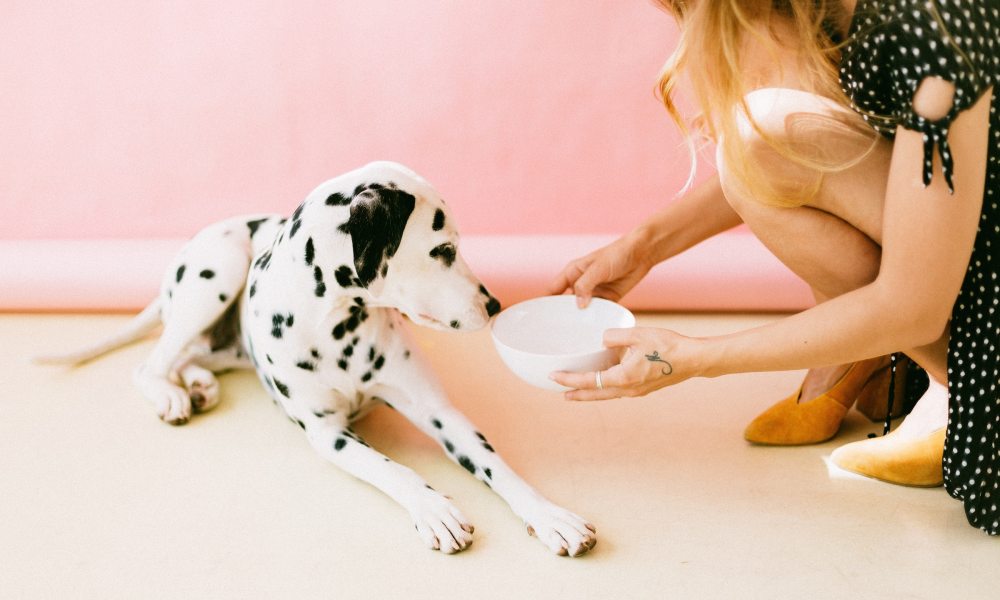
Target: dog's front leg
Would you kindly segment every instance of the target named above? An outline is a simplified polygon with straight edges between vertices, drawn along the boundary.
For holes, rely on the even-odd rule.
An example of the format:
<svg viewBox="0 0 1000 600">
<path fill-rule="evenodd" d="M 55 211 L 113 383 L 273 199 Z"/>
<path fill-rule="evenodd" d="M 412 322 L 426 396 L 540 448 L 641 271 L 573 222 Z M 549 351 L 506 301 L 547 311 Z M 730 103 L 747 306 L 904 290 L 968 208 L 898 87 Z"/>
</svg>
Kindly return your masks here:
<svg viewBox="0 0 1000 600">
<path fill-rule="evenodd" d="M 410 385 L 405 389 L 381 385 L 378 394 L 384 401 L 404 415 L 419 428 L 442 445 L 449 457 L 490 487 L 507 502 L 511 508 L 525 523 L 529 534 L 534 535 L 552 551 L 560 555 L 579 556 L 593 548 L 597 543 L 596 529 L 583 518 L 551 502 L 535 490 L 515 473 L 501 458 L 483 434 L 478 431 L 469 420 L 452 406 L 433 383 Z"/>
<path fill-rule="evenodd" d="M 370 447 L 345 422 L 333 415 L 320 416 L 302 421 L 309 441 L 322 456 L 357 478 L 369 483 L 389 496 L 406 509 L 411 516 L 418 534 L 428 547 L 449 554 L 465 550 L 472 542 L 473 527 L 455 506 L 446 497 L 434 490 L 414 471 L 393 461 Z"/>
</svg>

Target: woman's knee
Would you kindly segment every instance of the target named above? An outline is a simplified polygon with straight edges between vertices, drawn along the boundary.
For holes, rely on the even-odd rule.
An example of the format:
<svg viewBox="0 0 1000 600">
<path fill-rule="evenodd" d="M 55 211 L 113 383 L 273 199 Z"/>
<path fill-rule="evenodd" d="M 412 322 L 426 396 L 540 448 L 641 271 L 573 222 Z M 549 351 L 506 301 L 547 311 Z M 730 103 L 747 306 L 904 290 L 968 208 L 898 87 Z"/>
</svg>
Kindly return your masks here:
<svg viewBox="0 0 1000 600">
<path fill-rule="evenodd" d="M 856 121 L 856 117 L 832 101 L 811 93 L 789 89 L 763 88 L 751 92 L 744 98 L 749 117 L 740 110 L 737 115 L 739 152 L 717 152 L 720 179 L 727 199 L 738 214 L 754 210 L 757 204 L 796 206 L 811 203 L 822 185 L 824 170 L 841 166 L 856 160 L 872 148 L 873 140 Z M 731 168 L 727 163 L 726 155 L 740 157 L 742 169 Z M 756 179 L 756 184 L 748 185 L 748 178 Z"/>
</svg>

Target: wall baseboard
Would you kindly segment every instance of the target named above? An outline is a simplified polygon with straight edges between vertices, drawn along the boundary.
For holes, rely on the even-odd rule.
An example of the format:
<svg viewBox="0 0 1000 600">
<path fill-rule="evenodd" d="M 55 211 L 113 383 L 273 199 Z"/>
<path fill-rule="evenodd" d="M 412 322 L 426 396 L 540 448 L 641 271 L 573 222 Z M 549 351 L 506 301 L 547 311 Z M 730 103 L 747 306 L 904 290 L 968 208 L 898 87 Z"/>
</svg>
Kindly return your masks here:
<svg viewBox="0 0 1000 600">
<path fill-rule="evenodd" d="M 146 305 L 157 293 L 163 272 L 184 239 L 153 240 L 0 240 L 0 311 L 135 311 Z M 724 311 L 797 311 L 814 304 L 808 287 L 775 258 L 750 232 L 737 229 L 715 237 L 658 266 L 622 302 L 634 310 Z M 546 288 L 568 261 L 586 254 L 616 238 L 611 235 L 547 236 L 483 236 L 465 236 L 460 249 L 467 262 L 505 306 L 546 293 Z"/>
</svg>

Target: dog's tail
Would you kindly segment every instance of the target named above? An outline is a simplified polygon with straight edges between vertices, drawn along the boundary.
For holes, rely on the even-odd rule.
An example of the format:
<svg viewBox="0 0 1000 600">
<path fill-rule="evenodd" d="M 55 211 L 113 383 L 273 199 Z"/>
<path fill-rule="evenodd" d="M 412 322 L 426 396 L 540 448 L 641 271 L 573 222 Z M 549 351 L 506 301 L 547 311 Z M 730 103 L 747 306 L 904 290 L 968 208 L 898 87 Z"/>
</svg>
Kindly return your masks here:
<svg viewBox="0 0 1000 600">
<path fill-rule="evenodd" d="M 160 301 L 158 297 L 144 309 L 121 330 L 112 336 L 85 348 L 62 354 L 37 356 L 32 359 L 34 363 L 58 365 L 56 364 L 76 365 L 89 361 L 140 339 L 152 332 L 161 322 L 160 309 Z"/>
</svg>

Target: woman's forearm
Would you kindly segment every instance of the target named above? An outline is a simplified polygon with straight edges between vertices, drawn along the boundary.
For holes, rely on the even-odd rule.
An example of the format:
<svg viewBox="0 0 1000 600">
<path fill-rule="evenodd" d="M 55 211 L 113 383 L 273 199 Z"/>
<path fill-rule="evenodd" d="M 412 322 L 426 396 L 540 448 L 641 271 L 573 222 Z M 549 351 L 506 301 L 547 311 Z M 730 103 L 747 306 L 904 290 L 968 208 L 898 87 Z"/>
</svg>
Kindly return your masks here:
<svg viewBox="0 0 1000 600">
<path fill-rule="evenodd" d="M 655 213 L 630 233 L 644 248 L 648 248 L 650 264 L 656 264 L 676 255 L 706 239 L 740 224 L 742 220 L 726 200 L 717 174 L 694 188 L 681 198 Z"/>
<path fill-rule="evenodd" d="M 712 377 L 729 373 L 801 369 L 842 364 L 928 344 L 934 341 L 926 334 L 928 328 L 915 325 L 911 311 L 900 310 L 900 299 L 876 282 L 828 301 L 802 312 L 756 328 L 718 337 L 701 339 L 704 351 L 699 353 L 703 363 L 694 367 L 703 376 Z"/>
</svg>

